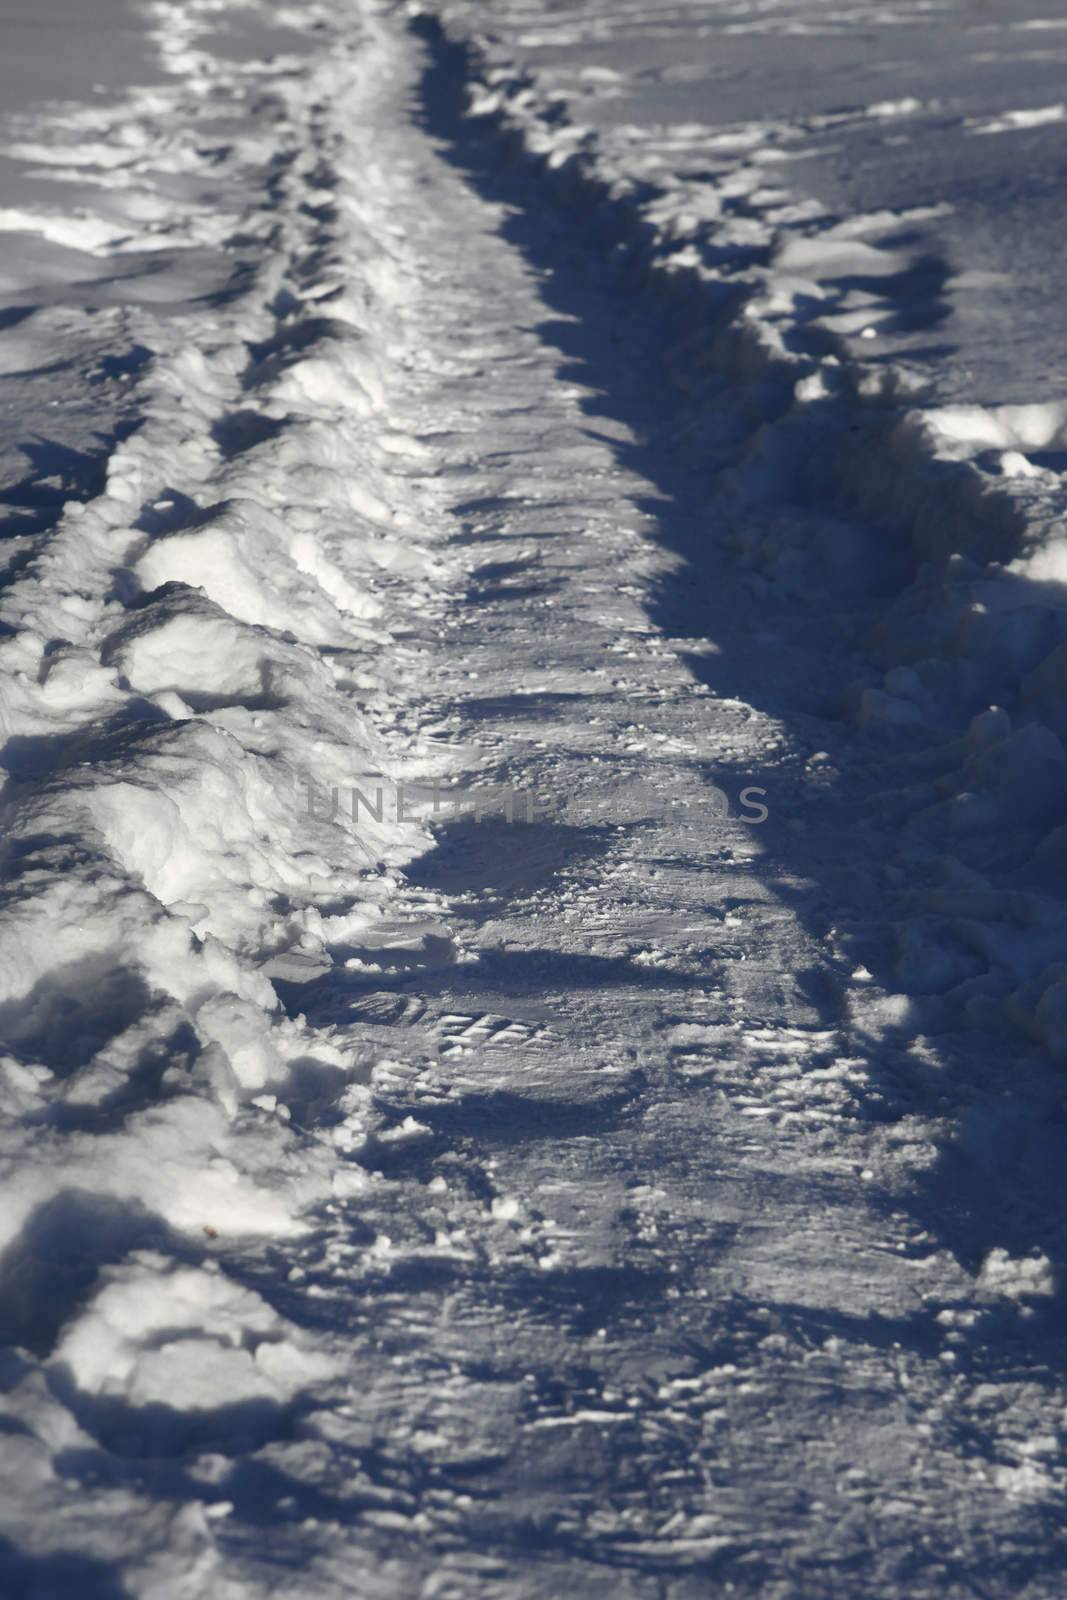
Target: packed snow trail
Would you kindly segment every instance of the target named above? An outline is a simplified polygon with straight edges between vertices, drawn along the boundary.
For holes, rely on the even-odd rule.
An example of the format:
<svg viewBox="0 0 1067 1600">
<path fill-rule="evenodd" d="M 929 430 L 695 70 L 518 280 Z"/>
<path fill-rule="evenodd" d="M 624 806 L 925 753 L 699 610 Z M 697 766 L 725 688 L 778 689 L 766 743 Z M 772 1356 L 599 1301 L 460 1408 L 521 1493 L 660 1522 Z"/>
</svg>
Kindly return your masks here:
<svg viewBox="0 0 1067 1600">
<path fill-rule="evenodd" d="M 229 248 L 238 258 L 228 293 L 169 314 L 132 314 L 146 357 L 103 492 L 18 539 L 6 595 L 5 895 L 4 1371 L 5 1590 L 25 1595 L 502 1597 L 763 1595 L 1054 1596 L 1063 1562 L 1062 1347 L 1047 1225 L 1018 1165 L 1056 1159 L 1060 1125 L 1036 1141 L 1032 1117 L 1063 1095 L 1050 1069 L 1019 1047 L 1010 1057 L 1020 1113 L 1010 1161 L 994 1116 L 1004 1042 L 915 1033 L 904 994 L 886 993 L 855 957 L 882 918 L 884 756 L 826 709 L 856 661 L 832 615 L 741 582 L 703 465 L 704 396 L 678 361 L 675 310 L 640 288 L 601 235 L 463 118 L 463 57 L 369 4 L 324 27 L 306 59 L 238 68 L 187 36 L 212 8 L 159 8 L 175 89 L 144 91 L 134 137 L 95 112 L 99 170 L 121 142 L 137 165 L 106 193 L 127 251 Z M 252 84 L 245 121 L 168 145 L 179 111 L 199 130 L 227 117 L 244 71 Z"/>
</svg>

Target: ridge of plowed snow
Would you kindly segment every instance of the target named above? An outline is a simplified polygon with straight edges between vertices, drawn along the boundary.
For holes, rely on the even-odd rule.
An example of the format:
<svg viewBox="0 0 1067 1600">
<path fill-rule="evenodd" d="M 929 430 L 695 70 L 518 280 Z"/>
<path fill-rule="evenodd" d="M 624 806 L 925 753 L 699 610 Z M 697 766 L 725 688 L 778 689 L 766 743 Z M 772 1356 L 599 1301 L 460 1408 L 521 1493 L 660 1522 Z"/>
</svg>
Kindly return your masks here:
<svg viewBox="0 0 1067 1600">
<path fill-rule="evenodd" d="M 424 449 L 405 432 L 403 369 L 421 347 L 408 247 L 390 217 L 399 177 L 370 154 L 376 103 L 390 92 L 394 48 L 373 22 L 301 59 L 242 66 L 196 46 L 218 7 L 157 5 L 157 43 L 175 86 L 132 91 L 124 104 L 57 114 L 47 143 L 17 153 L 95 184 L 91 215 L 3 212 L 0 224 L 103 255 L 204 249 L 234 240 L 255 261 L 217 302 L 185 305 L 179 318 L 131 308 L 123 331 L 143 357 L 126 401 L 134 426 L 109 455 L 101 493 L 67 501 L 54 528 L 20 540 L 22 558 L 0 600 L 0 724 L 4 745 L 0 1008 L 4 1126 L 0 1150 L 0 1232 L 7 1338 L 53 1360 L 85 1407 L 138 1409 L 147 1419 L 131 1450 L 156 1454 L 200 1411 L 245 1407 L 251 1430 L 336 1369 L 328 1354 L 305 1355 L 299 1331 L 218 1272 L 210 1241 L 300 1236 L 310 1210 L 361 1181 L 302 1109 L 346 1094 L 350 1129 L 368 1100 L 369 1055 L 337 1025 L 315 1026 L 282 1005 L 269 973 L 313 975 L 391 916 L 419 933 L 434 922 L 435 897 L 421 894 L 407 913 L 395 868 L 427 844 L 425 826 L 380 807 L 352 820 L 336 796 L 442 768 L 418 735 L 379 731 L 392 688 L 405 700 L 403 635 L 429 627 L 446 568 L 407 463 Z M 42 1508 L 55 1490 L 45 1412 L 35 1414 L 43 1433 L 4 1469 L 30 1475 Z M 199 1549 L 207 1533 L 203 1518 L 150 1513 L 142 1500 L 137 1512 Z M 34 1413 L 16 1380 L 8 1411 Z"/>
</svg>

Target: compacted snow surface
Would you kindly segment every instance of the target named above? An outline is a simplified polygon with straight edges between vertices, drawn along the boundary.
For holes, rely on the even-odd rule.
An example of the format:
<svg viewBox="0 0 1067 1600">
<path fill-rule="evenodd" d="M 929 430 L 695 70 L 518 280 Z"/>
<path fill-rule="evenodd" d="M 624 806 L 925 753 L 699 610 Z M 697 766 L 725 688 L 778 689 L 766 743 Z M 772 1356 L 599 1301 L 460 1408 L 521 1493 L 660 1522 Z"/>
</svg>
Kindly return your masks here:
<svg viewBox="0 0 1067 1600">
<path fill-rule="evenodd" d="M 4 142 L 0 165 L 0 1426 L 0 1594 L 7 1600 L 336 1600 L 695 1600 L 699 1597 L 1061 1597 L 1067 1584 L 1063 1173 L 1067 1164 L 1067 415 L 1062 248 L 1066 25 L 1049 0 L 916 0 L 430 1 L 128 0 L 2 3 Z"/>
</svg>

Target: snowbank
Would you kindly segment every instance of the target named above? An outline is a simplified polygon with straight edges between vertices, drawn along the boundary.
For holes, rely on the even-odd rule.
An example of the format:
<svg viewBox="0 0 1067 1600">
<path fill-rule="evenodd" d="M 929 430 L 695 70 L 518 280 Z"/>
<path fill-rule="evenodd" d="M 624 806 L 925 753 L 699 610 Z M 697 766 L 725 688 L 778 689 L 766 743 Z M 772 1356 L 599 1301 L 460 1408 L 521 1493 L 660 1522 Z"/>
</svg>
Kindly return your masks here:
<svg viewBox="0 0 1067 1600">
<path fill-rule="evenodd" d="M 64 1493 L 49 1462 L 62 1441 L 89 1445 L 81 1424 L 118 1454 L 174 1455 L 206 1441 L 272 1438 L 298 1399 L 332 1381 L 334 1364 L 220 1263 L 245 1240 L 299 1236 L 318 1206 L 359 1189 L 357 1132 L 371 1066 L 335 1025 L 317 1027 L 283 1007 L 268 971 L 324 973 L 398 901 L 398 867 L 427 844 L 422 825 L 389 812 L 353 820 L 310 805 L 309 791 L 398 781 L 394 763 L 421 756 L 417 739 L 378 733 L 375 719 L 404 660 L 395 636 L 426 615 L 444 570 L 414 477 L 425 456 L 395 395 L 412 309 L 405 245 L 390 220 L 387 176 L 368 170 L 365 145 L 377 95 L 389 92 L 391 41 L 373 22 L 357 41 L 323 39 L 308 59 L 232 62 L 197 43 L 219 19 L 215 0 L 154 7 L 156 43 L 172 82 L 26 127 L 17 158 L 35 164 L 42 197 L 75 173 L 87 203 L 76 212 L 48 202 L 0 213 L 0 228 L 133 268 L 124 328 L 140 354 L 125 391 L 133 424 L 109 452 L 102 492 L 60 501 L 57 522 L 25 537 L 0 603 L 1 922 L 0 934 L 0 1259 L 6 1341 L 27 1353 L 5 1385 L 4 1418 L 20 1429 L 23 1514 L 42 1529 Z M 188 1544 L 195 1593 L 211 1589 L 210 1528 L 195 1501 L 156 1516 L 133 1491 L 115 1493 L 100 1522 L 145 1514 L 131 1550 Z M 226 292 L 154 306 L 155 256 L 176 276 L 183 255 L 232 255 Z M 302 1105 L 345 1099 L 343 1171 L 331 1131 L 300 1126 Z M 20 322 L 21 349 L 32 352 L 42 310 Z M 285 8 L 253 7 L 258 16 L 293 22 Z M 329 18 L 313 8 L 298 19 L 322 30 Z"/>
</svg>

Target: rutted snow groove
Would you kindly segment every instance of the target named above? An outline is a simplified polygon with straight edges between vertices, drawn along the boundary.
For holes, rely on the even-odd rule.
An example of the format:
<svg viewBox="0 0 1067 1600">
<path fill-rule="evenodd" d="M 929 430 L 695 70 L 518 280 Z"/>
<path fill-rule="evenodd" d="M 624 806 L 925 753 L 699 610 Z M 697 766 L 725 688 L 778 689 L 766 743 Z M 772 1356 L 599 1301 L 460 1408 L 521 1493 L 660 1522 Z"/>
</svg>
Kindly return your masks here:
<svg viewBox="0 0 1067 1600">
<path fill-rule="evenodd" d="M 592 216 L 649 286 L 666 294 L 677 308 L 675 376 L 694 397 L 691 449 L 702 451 L 727 540 L 755 585 L 834 611 L 836 629 L 850 629 L 869 659 L 839 691 L 836 711 L 900 752 L 899 777 L 881 804 L 900 835 L 898 886 L 925 876 L 896 923 L 895 980 L 903 990 L 938 996 L 938 1017 L 978 1028 L 1015 1028 L 1059 1058 L 1067 1052 L 1067 992 L 1062 969 L 1065 737 L 1067 611 L 1063 607 L 1065 483 L 1062 466 L 1067 410 L 1060 399 L 995 406 L 938 403 L 927 375 L 905 363 L 865 363 L 861 338 L 900 319 L 899 284 L 930 273 L 907 247 L 923 208 L 840 218 L 789 191 L 787 160 L 800 133 L 864 115 L 907 118 L 919 104 L 904 100 L 792 125 L 772 118 L 730 128 L 613 125 L 599 134 L 569 119 L 562 67 L 541 81 L 523 66 L 520 49 L 634 31 L 652 38 L 659 23 L 699 29 L 702 18 L 686 8 L 648 15 L 640 0 L 607 23 L 594 7 L 565 8 L 542 32 L 539 11 L 518 0 L 489 11 L 456 2 L 410 9 L 462 53 L 471 116 L 492 126 L 558 198 Z M 589 92 L 618 93 L 604 68 Z M 753 28 L 793 26 L 757 15 Z M 937 952 L 954 948 L 961 954 L 946 966 Z M 816 15 L 815 30 L 843 25 Z"/>
</svg>

